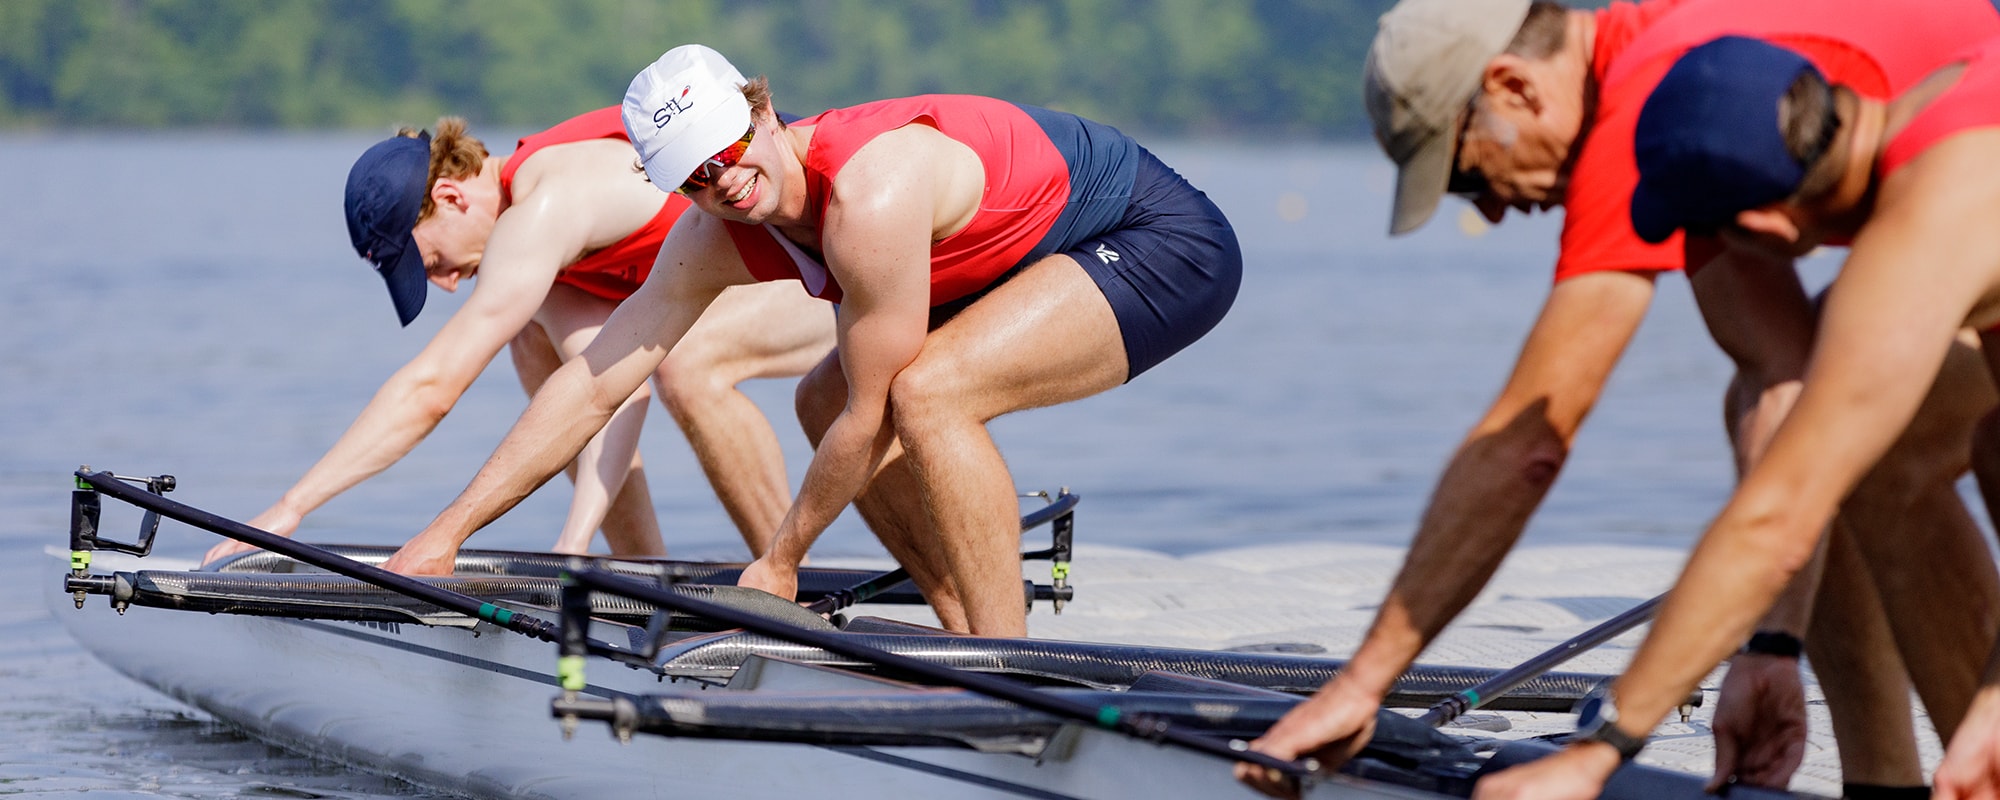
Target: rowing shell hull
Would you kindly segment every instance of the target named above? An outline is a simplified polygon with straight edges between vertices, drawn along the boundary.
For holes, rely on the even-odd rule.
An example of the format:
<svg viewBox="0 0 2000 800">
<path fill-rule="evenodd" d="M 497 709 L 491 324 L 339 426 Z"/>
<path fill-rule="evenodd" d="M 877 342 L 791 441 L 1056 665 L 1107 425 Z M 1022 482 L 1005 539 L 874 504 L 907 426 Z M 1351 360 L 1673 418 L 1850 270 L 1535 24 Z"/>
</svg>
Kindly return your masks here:
<svg viewBox="0 0 2000 800">
<path fill-rule="evenodd" d="M 895 797 L 956 798 L 1256 798 L 1233 779 L 1227 762 L 1089 729 L 1058 757 L 1041 758 L 930 747 L 833 747 L 642 736 L 620 745 L 599 725 L 586 725 L 568 742 L 549 713 L 556 692 L 555 648 L 481 623 L 474 628 L 300 620 L 131 607 L 123 616 L 95 601 L 79 611 L 57 581 L 49 581 L 48 606 L 76 640 L 109 667 L 273 744 L 443 791 L 483 798 Z M 648 672 L 593 659 L 588 695 L 641 694 L 676 690 Z M 1338 776 L 1309 788 L 1312 798 L 1436 798 L 1442 796 Z M 100 553 L 100 567 L 123 569 L 112 558 Z"/>
</svg>

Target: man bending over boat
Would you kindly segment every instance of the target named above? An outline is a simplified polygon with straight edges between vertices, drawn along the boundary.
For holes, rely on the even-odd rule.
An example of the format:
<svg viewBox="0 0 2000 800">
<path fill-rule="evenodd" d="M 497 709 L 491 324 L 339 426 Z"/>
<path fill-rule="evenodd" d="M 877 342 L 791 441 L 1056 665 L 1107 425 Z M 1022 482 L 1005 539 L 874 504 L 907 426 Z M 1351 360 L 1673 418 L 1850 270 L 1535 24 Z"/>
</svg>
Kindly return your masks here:
<svg viewBox="0 0 2000 800">
<path fill-rule="evenodd" d="M 908 569 L 946 627 L 986 635 L 1024 635 L 1016 492 L 985 423 L 1000 414 L 1081 399 L 1127 382 L 1212 329 L 1233 302 L 1241 277 L 1241 257 L 1231 225 L 1208 199 L 1126 135 L 1076 116 L 978 96 L 919 96 L 837 109 L 787 125 L 774 116 L 766 80 L 740 82 L 721 55 L 692 44 L 671 50 L 635 78 L 625 99 L 625 121 L 646 173 L 662 191 L 678 187 L 702 213 L 682 216 L 649 280 L 612 318 L 581 360 L 558 369 L 466 491 L 388 564 L 393 570 L 440 572 L 463 541 L 550 477 L 683 336 L 726 286 L 800 278 L 808 293 L 837 302 L 838 346 L 799 386 L 800 420 L 818 449 L 768 554 L 747 568 L 741 583 L 792 598 L 800 558 L 840 511 L 854 501 L 892 555 Z"/>
<path fill-rule="evenodd" d="M 1512 211 L 1565 209 L 1555 281 L 1504 389 L 1447 463 L 1394 585 L 1348 669 L 1256 743 L 1257 749 L 1286 758 L 1315 753 L 1335 765 L 1367 743 L 1379 704 L 1394 680 L 1485 585 L 1556 478 L 1580 427 L 1649 307 L 1659 274 L 1702 265 L 1713 253 L 1685 249 L 1679 240 L 1648 244 L 1633 234 L 1627 209 L 1635 179 L 1631 133 L 1644 97 L 1680 52 L 1726 31 L 1803 44 L 1810 56 L 1882 96 L 1914 84 L 1959 48 L 2000 33 L 2000 14 L 1988 0 L 1664 0 L 1586 11 L 1526 0 L 1405 0 L 1385 15 L 1369 56 L 1365 86 L 1378 140 L 1400 167 L 1392 232 L 1420 227 L 1447 193 L 1462 196 L 1494 223 Z M 1804 580 L 1762 626 L 1768 635 L 1732 664 L 1716 719 L 1717 779 L 1783 787 L 1804 756 L 1805 716 L 1796 642 L 1802 637 L 1831 703 L 1845 781 L 1855 793 L 1921 783 L 1905 668 L 1941 732 L 1950 735 L 1978 687 L 1979 656 L 1995 638 L 1994 619 L 1968 617 L 1909 579 L 1919 574 L 1960 586 L 1972 603 L 2000 603 L 2000 578 L 1953 484 L 1966 467 L 1968 431 L 1995 401 L 1976 352 L 1961 347 L 1924 417 L 1846 508 L 1828 552 L 1824 591 Z M 1733 270 L 1712 266 L 1691 276 L 1695 296 L 1714 337 L 1739 368 L 1725 406 L 1739 465 L 1752 466 L 1794 398 L 1812 334 L 1812 304 L 1788 257 Z M 1753 292 L 1788 310 L 1786 315 L 1745 316 L 1737 305 Z M 1274 794 L 1288 787 L 1244 767 L 1238 772 Z"/>
<path fill-rule="evenodd" d="M 278 502 L 251 521 L 255 527 L 290 536 L 304 515 L 405 457 L 438 424 L 504 345 L 509 347 L 524 387 L 532 394 L 550 373 L 585 349 L 616 305 L 642 285 L 668 232 L 689 204 L 682 196 L 663 196 L 631 170 L 631 151 L 617 107 L 589 112 L 521 140 L 512 156 L 492 157 L 455 117 L 440 120 L 436 136 L 407 129 L 367 150 L 349 173 L 345 204 L 352 243 L 383 275 L 400 321 L 407 326 L 424 307 L 427 281 L 449 292 L 476 275 L 473 293 L 423 350 L 390 377 L 339 440 Z M 764 554 L 790 499 L 790 489 L 776 435 L 752 401 L 734 387 L 748 378 L 796 376 L 811 368 L 832 346 L 832 314 L 827 304 L 779 284 L 733 288 L 652 373 L 663 403 L 687 435 L 697 458 L 754 557 Z M 612 420 L 575 459 L 575 496 L 555 551 L 584 554 L 601 524 L 614 555 L 664 555 L 664 546 L 636 447 L 650 393 L 642 382 L 623 394 Z M 209 560 L 251 548 L 232 542 L 211 549 Z"/>
<path fill-rule="evenodd" d="M 1719 234 L 1732 251 L 1803 253 L 1826 241 L 1852 237 L 1852 252 L 1830 288 L 1798 404 L 1702 538 L 1629 669 L 1613 686 L 1617 726 L 1629 734 L 1649 729 L 1676 703 L 1669 695 L 1691 687 L 1738 644 L 1787 581 L 1808 561 L 1822 526 L 1915 414 L 1964 325 L 1981 330 L 1989 357 L 2000 343 L 2000 172 L 2000 38 L 1951 58 L 1949 65 L 1886 104 L 1843 85 L 1831 90 L 1822 70 L 1797 53 L 1749 39 L 1728 36 L 1691 51 L 1657 87 L 1638 123 L 1641 180 L 1633 197 L 1633 224 L 1651 239 L 1681 230 Z M 2000 661 L 1990 661 L 1976 699 L 1948 746 L 1934 779 L 1939 799 L 2000 797 Z M 1496 778 L 1491 797 L 1591 797 L 1617 759 L 1603 748 L 1575 744 L 1561 754 Z M 1980 426 L 1973 457 L 1990 513 L 2000 506 L 2000 439 L 1990 418 Z M 1958 616 L 1990 620 L 2000 608 L 1964 597 L 1958 586 L 1919 574 Z"/>
</svg>

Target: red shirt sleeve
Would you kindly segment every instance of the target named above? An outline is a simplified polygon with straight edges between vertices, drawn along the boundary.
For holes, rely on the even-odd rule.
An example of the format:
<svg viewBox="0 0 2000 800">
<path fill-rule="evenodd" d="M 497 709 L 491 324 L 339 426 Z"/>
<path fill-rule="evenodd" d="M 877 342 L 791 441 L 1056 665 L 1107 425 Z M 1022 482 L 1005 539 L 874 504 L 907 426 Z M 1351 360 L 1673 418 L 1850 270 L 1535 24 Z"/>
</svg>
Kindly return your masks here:
<svg viewBox="0 0 2000 800">
<path fill-rule="evenodd" d="M 1654 85 L 1662 78 L 1673 59 L 1662 58 L 1628 74 L 1627 78 L 1602 89 L 1593 123 L 1576 156 L 1565 198 L 1566 211 L 1555 278 L 1558 282 L 1585 273 L 1609 270 L 1665 271 L 1682 269 L 1682 243 L 1678 234 L 1657 245 L 1645 243 L 1634 232 L 1630 218 L 1630 199 L 1638 179 L 1633 147 L 1633 136 L 1639 111 Z"/>
</svg>

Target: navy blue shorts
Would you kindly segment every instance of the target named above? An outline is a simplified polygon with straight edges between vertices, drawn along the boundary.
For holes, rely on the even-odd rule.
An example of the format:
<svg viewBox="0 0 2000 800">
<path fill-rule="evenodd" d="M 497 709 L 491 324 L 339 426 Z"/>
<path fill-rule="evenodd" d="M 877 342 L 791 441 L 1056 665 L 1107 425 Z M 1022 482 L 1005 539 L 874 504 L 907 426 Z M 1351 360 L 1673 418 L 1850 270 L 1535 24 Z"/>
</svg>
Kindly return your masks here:
<svg viewBox="0 0 2000 800">
<path fill-rule="evenodd" d="M 1129 207 L 1118 226 L 1065 252 L 1088 272 L 1110 303 L 1119 325 L 1128 361 L 1127 382 L 1193 343 L 1215 327 L 1233 304 L 1241 282 L 1243 261 L 1236 235 L 1223 213 L 1198 189 L 1142 148 Z"/>
<path fill-rule="evenodd" d="M 1127 382 L 1206 335 L 1232 306 L 1241 282 L 1242 258 L 1234 230 L 1218 207 L 1157 158 L 1141 148 L 1129 205 L 1118 226 L 1062 252 L 1081 264 L 1110 303 L 1120 329 L 1128 364 Z M 1025 261 L 973 294 L 932 308 L 930 325 L 933 330 L 1029 266 Z"/>
</svg>

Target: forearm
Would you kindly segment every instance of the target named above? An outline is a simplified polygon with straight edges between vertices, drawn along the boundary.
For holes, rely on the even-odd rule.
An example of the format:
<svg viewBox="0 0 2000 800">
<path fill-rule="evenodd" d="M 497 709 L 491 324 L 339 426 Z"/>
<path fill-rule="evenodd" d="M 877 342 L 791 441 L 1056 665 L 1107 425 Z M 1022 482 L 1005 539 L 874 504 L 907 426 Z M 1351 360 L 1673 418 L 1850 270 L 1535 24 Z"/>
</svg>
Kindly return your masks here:
<svg viewBox="0 0 2000 800">
<path fill-rule="evenodd" d="M 511 430 L 461 494 L 429 525 L 422 535 L 460 543 L 516 505 L 570 463 L 630 393 L 599 385 L 614 381 L 593 379 L 586 359 L 574 359 L 552 375 Z"/>
<path fill-rule="evenodd" d="M 1748 383 L 1743 387 L 1749 406 L 1737 412 L 1732 430 L 1739 474 L 1748 474 L 1763 457 L 1773 436 L 1798 400 L 1801 383 L 1798 379 L 1770 380 L 1739 362 L 1738 380 Z M 1823 566 L 1823 547 L 1815 550 L 1816 555 L 1786 588 L 1756 629 L 1783 632 L 1802 638 L 1809 624 Z"/>
<path fill-rule="evenodd" d="M 851 409 L 841 413 L 834 421 L 821 441 L 803 478 L 799 494 L 780 525 L 768 555 L 775 563 L 795 565 L 801 562 L 818 537 L 859 494 L 887 449 L 892 433 L 881 414 L 857 413 Z"/>
<path fill-rule="evenodd" d="M 277 505 L 301 518 L 335 497 L 394 465 L 411 452 L 452 409 L 461 393 L 434 381 L 410 375 L 407 367 L 382 386 L 361 413 L 336 442 L 283 496 Z"/>
<path fill-rule="evenodd" d="M 1813 557 L 1826 520 L 1817 514 L 1796 514 L 1754 502 L 1731 504 L 1694 551 L 1683 574 L 1668 597 L 1633 662 L 1615 688 L 1624 730 L 1635 735 L 1656 726 L 1714 667 L 1738 649 Z"/>
<path fill-rule="evenodd" d="M 1560 439 L 1550 432 L 1519 426 L 1474 437 L 1461 446 L 1445 470 L 1404 563 L 1368 635 L 1343 676 L 1379 697 L 1385 696 L 1398 676 L 1412 663 L 1430 641 L 1479 594 L 1514 545 L 1560 469 L 1563 448 Z"/>
</svg>

